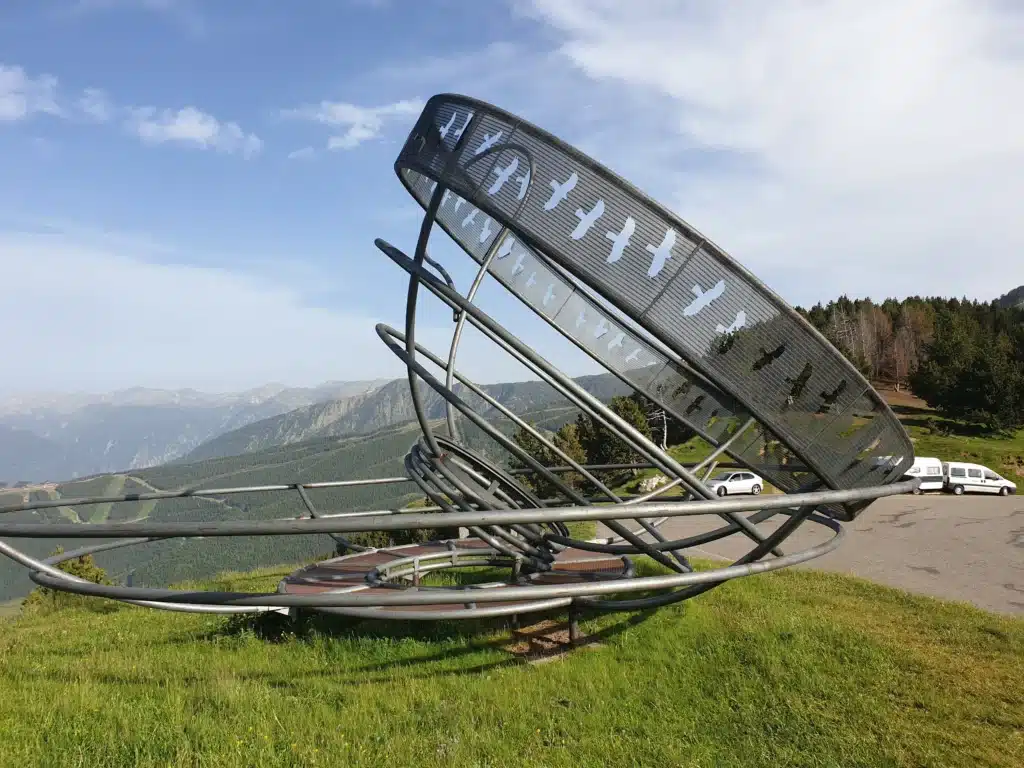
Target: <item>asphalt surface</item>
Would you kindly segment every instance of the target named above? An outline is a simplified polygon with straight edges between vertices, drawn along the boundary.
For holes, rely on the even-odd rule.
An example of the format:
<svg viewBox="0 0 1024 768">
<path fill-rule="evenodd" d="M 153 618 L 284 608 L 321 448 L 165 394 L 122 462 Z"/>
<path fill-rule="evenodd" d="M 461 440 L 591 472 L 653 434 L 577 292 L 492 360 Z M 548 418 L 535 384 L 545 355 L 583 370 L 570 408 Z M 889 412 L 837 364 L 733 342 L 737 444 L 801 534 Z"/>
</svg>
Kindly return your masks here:
<svg viewBox="0 0 1024 768">
<path fill-rule="evenodd" d="M 850 574 L 909 591 L 945 599 L 968 602 L 990 611 L 1024 615 L 1024 495 L 1001 497 L 970 495 L 958 497 L 939 493 L 878 499 L 853 522 L 845 524 L 846 536 L 837 550 L 798 567 Z M 696 556 L 735 559 L 751 548 L 750 540 L 738 534 L 722 541 L 689 550 Z M 723 525 L 719 518 L 671 519 L 660 528 L 668 538 L 679 538 Z M 784 553 L 795 552 L 830 538 L 831 531 L 806 522 L 783 546 Z M 759 526 L 766 534 L 776 527 L 769 521 Z M 599 536 L 611 535 L 601 526 Z"/>
</svg>

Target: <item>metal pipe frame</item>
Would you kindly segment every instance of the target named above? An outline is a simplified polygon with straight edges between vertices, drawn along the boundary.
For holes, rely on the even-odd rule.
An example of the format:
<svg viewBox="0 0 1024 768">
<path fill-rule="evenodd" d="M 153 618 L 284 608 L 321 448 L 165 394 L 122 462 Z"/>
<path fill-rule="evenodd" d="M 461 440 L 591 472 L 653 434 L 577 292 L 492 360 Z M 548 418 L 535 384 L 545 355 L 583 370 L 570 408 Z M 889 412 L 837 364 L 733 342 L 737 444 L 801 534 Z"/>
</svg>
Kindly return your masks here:
<svg viewBox="0 0 1024 768">
<path fill-rule="evenodd" d="M 557 609 L 644 610 L 695 597 L 726 581 L 804 563 L 835 549 L 843 538 L 843 528 L 830 511 L 840 504 L 865 505 L 878 498 L 914 491 L 919 481 L 887 481 L 876 486 L 837 488 L 800 450 L 792 450 L 800 464 L 762 465 L 761 472 L 810 474 L 818 479 L 787 494 L 718 498 L 706 482 L 719 465 L 752 470 L 740 441 L 756 429 L 755 439 L 776 435 L 775 424 L 712 376 L 709 368 L 685 355 L 636 313 L 625 309 L 618 295 L 594 284 L 559 252 L 522 226 L 519 218 L 534 195 L 538 165 L 530 145 L 545 137 L 523 122 L 514 123 L 504 144 L 484 142 L 470 155 L 468 142 L 480 129 L 480 114 L 469 116 L 453 145 L 445 145 L 443 166 L 419 164 L 409 147 L 439 146 L 447 136 L 433 124 L 436 96 L 417 123 L 395 167 L 399 177 L 425 211 L 412 257 L 379 238 L 374 244 L 408 275 L 403 332 L 378 323 L 378 337 L 405 365 L 414 413 L 422 434 L 405 455 L 405 476 L 230 488 L 187 487 L 179 490 L 46 501 L 0 507 L 0 538 L 113 539 L 38 560 L 0 539 L 0 553 L 27 567 L 31 581 L 43 587 L 166 610 L 208 613 L 291 612 L 304 608 L 365 618 L 428 620 L 497 617 Z M 684 378 L 698 383 L 713 398 L 732 398 L 744 406 L 718 439 L 709 433 L 714 417 L 696 424 L 607 363 L 608 371 L 677 418 L 711 446 L 711 452 L 692 467 L 681 463 L 474 304 L 506 238 L 513 235 L 528 247 L 533 257 L 581 296 L 658 353 Z M 325 534 L 335 541 L 341 556 L 310 567 L 325 570 L 375 562 L 342 583 L 291 574 L 270 594 L 92 584 L 56 567 L 77 557 L 170 539 Z M 640 463 L 598 465 L 577 461 L 544 431 L 527 422 L 458 370 L 456 361 L 466 323 L 562 395 L 566 401 L 642 458 Z M 79 524 L 3 522 L 2 513 L 68 506 L 294 491 L 305 514 L 288 519 Z M 433 505 L 425 508 L 354 512 L 317 509 L 309 490 L 412 483 Z M 449 195 L 476 189 L 471 198 L 460 198 L 478 212 L 484 211 L 500 229 L 485 250 L 475 252 L 438 215 Z M 421 287 L 453 311 L 454 329 L 446 358 L 437 355 L 416 341 L 417 311 Z M 480 542 L 470 547 L 452 540 L 374 549 L 353 544 L 350 533 L 464 528 Z M 426 251 L 435 225 L 453 238 L 478 264 L 467 293 L 459 293 L 448 270 Z M 482 179 L 509 171 L 496 165 L 504 152 L 526 161 L 517 203 L 506 209 L 480 196 L 484 181 L 470 179 L 485 164 Z M 698 572 L 690 566 L 686 550 L 737 534 L 752 541 L 751 549 L 729 565 Z M 520 446 L 455 391 L 456 383 L 566 464 L 550 467 Z M 510 571 L 508 579 L 457 587 L 421 585 L 422 575 L 481 565 Z M 665 484 L 639 495 L 614 490 L 599 475 L 601 471 L 654 468 L 666 476 Z M 522 466 L 509 470 L 470 449 L 463 439 L 456 416 L 466 419 Z M 660 529 L 668 520 L 701 516 L 719 517 L 726 524 L 683 538 L 668 539 Z M 824 527 L 832 537 L 800 552 L 785 554 L 780 547 L 804 522 Z M 443 398 L 448 437 L 437 434 L 423 404 L 423 383 Z M 569 523 L 603 523 L 614 535 L 585 541 L 570 535 Z M 508 284 L 510 291 L 577 347 L 604 365 L 601 359 Z M 665 575 L 638 577 L 631 558 L 644 555 L 669 570 Z M 556 491 L 555 499 L 540 498 L 517 478 L 541 478 Z M 415 193 L 406 169 L 432 182 L 428 193 Z M 575 472 L 597 493 L 584 493 L 564 476 Z M 786 517 L 770 534 L 757 527 L 777 515 Z M 292 593 L 290 586 L 317 584 L 315 593 Z M 778 297 L 768 294 L 785 315 L 796 316 Z M 430 373 L 424 361 L 444 372 L 443 379 Z M 756 282 L 743 268 L 729 261 L 738 274 Z M 514 140 L 521 124 L 529 141 Z M 640 194 L 616 178 L 630 195 Z"/>
<path fill-rule="evenodd" d="M 90 582 L 71 582 L 66 578 L 53 576 L 44 569 L 30 572 L 31 579 L 42 586 L 86 595 L 126 600 L 150 600 L 199 605 L 275 608 L 286 607 L 364 607 L 449 604 L 466 603 L 466 597 L 461 590 L 425 590 L 413 588 L 396 590 L 395 594 L 361 597 L 350 592 L 327 591 L 317 595 L 176 590 L 94 584 Z M 827 541 L 796 554 L 710 570 L 616 580 L 607 582 L 506 587 L 474 590 L 472 602 L 499 602 L 566 597 L 591 597 L 635 591 L 644 591 L 696 585 L 718 584 L 730 579 L 771 571 L 805 562 L 835 549 L 844 535 L 842 526 L 829 518 L 813 515 L 806 518 L 832 529 L 835 535 Z"/>
<path fill-rule="evenodd" d="M 394 261 L 408 271 L 415 272 L 422 282 L 434 292 L 444 296 L 470 314 L 477 328 L 501 339 L 503 345 L 516 351 L 518 359 L 528 363 L 575 405 L 613 432 L 631 448 L 647 458 L 664 473 L 678 477 L 696 497 L 713 498 L 715 494 L 688 470 L 586 391 L 570 378 L 545 361 L 531 349 L 504 329 L 491 318 L 440 283 L 393 246 L 378 240 L 376 245 Z M 385 342 L 421 379 L 429 384 L 444 398 L 457 406 L 463 402 L 458 396 L 444 389 L 434 377 L 415 361 L 414 355 L 404 354 L 386 338 L 383 324 L 378 324 L 378 333 Z M 764 539 L 759 531 L 742 518 L 723 513 L 745 534 L 758 544 Z M 565 485 L 552 475 L 548 479 L 565 491 Z M 472 420 L 477 421 L 466 411 L 467 405 L 459 409 Z M 573 498 L 576 494 L 569 492 L 568 497 Z M 615 530 L 620 535 L 624 535 L 621 530 Z M 781 555 L 777 549 L 772 554 Z"/>
<path fill-rule="evenodd" d="M 105 597 L 143 606 L 185 612 L 226 613 L 281 611 L 299 607 L 365 610 L 382 619 L 381 607 L 465 603 L 465 596 L 440 589 L 407 588 L 394 595 L 359 598 L 352 590 L 334 590 L 318 595 L 299 595 L 210 592 L 92 584 L 55 568 L 59 563 L 94 552 L 176 537 L 216 536 L 293 535 L 448 527 L 612 520 L 621 513 L 614 505 L 470 512 L 401 512 L 387 510 L 314 518 L 204 523 L 135 523 L 69 524 L 4 523 L 0 528 L 0 536 L 21 538 L 117 538 L 123 541 L 79 549 L 43 560 L 32 558 L 0 540 L 0 552 L 28 567 L 30 578 L 41 586 L 83 595 Z M 807 561 L 833 550 L 841 541 L 843 526 L 830 518 L 801 512 L 801 518 L 829 527 L 835 535 L 829 541 L 785 557 L 749 562 L 752 552 L 733 565 L 708 571 L 617 580 L 613 582 L 492 588 L 473 591 L 473 603 L 529 600 L 506 615 L 527 613 L 537 601 L 585 597 L 701 585 L 710 587 L 730 579 L 761 573 Z M 722 506 L 733 512 L 756 511 L 772 514 L 792 509 L 794 498 L 762 496 L 740 500 L 647 503 L 643 512 L 671 518 L 718 514 Z M 920 481 L 914 480 L 880 487 L 800 494 L 804 510 L 823 504 L 870 500 L 913 491 Z M 481 617 L 498 613 L 466 611 L 423 612 L 422 619 Z M 412 619 L 418 616 L 402 611 L 390 617 Z M 761 548 L 779 538 L 777 530 Z"/>
</svg>

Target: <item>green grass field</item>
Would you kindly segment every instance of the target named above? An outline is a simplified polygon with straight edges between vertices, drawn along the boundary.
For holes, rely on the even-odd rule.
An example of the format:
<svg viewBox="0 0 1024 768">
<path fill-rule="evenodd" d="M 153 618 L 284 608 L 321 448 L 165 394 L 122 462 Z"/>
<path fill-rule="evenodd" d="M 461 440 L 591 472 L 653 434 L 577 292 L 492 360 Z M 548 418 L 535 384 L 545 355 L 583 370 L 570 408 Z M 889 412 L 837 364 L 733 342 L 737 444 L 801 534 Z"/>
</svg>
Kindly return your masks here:
<svg viewBox="0 0 1024 768">
<path fill-rule="evenodd" d="M 591 618 L 583 629 L 600 643 L 536 666 L 527 662 L 530 632 L 550 634 L 550 622 L 517 633 L 498 623 L 452 626 L 401 626 L 339 621 L 303 622 L 281 636 L 281 622 L 201 617 L 95 603 L 48 613 L 20 613 L 17 601 L 0 605 L 0 765 L 109 766 L 489 765 L 898 766 L 1024 766 L 1024 622 L 835 575 L 795 571 L 759 576 L 726 585 L 684 605 L 652 612 Z M 41 493 L 54 498 L 199 484 L 206 487 L 401 474 L 400 459 L 415 435 L 406 427 L 354 440 L 322 440 L 241 456 L 78 481 Z M 129 553 L 107 556 L 110 575 L 135 567 L 138 581 L 160 583 L 263 563 L 301 561 L 330 549 L 324 537 L 251 538 L 151 544 L 142 557 Z M 994 436 L 942 419 L 910 399 L 892 405 L 914 439 L 916 454 L 984 463 L 1024 486 L 1024 434 Z M 39 514 L 45 520 L 268 518 L 298 513 L 294 498 L 245 496 L 55 509 Z M 408 490 L 316 491 L 313 500 L 323 509 L 386 505 Z M 222 577 L 201 587 L 270 591 L 292 565 Z M 684 464 L 699 461 L 709 449 L 698 440 L 671 449 Z M 618 487 L 629 492 L 649 470 Z M 575 535 L 593 536 L 594 524 L 583 524 Z M 7 490 L 2 502 L 13 503 L 20 494 Z"/>
<path fill-rule="evenodd" d="M 907 430 L 915 441 L 915 453 L 924 456 L 935 456 L 944 460 L 963 461 L 983 464 L 990 467 L 1021 486 L 1024 482 L 1024 430 L 1012 436 L 997 437 L 971 434 L 937 434 L 930 428 L 910 425 Z"/>
<path fill-rule="evenodd" d="M 584 622 L 584 631 L 600 643 L 539 665 L 525 662 L 522 639 L 497 623 L 460 628 L 333 622 L 270 638 L 250 621 L 171 614 L 124 606 L 107 613 L 79 607 L 0 623 L 0 764 L 71 766 L 557 766 L 612 765 L 757 766 L 1019 766 L 1024 764 L 1024 621 L 907 594 L 846 577 L 796 571 L 758 576 L 724 586 L 686 604 L 645 614 L 607 616 Z M 218 587 L 248 590 L 271 588 L 283 571 L 221 577 Z"/>
<path fill-rule="evenodd" d="M 1018 493 L 1024 492 L 1024 430 L 1009 434 L 987 434 L 976 426 L 942 418 L 929 409 L 924 403 L 912 397 L 893 397 L 892 408 L 907 430 L 914 444 L 915 454 L 919 456 L 933 456 L 945 461 L 963 461 L 982 464 L 1000 473 L 1018 484 Z"/>
</svg>

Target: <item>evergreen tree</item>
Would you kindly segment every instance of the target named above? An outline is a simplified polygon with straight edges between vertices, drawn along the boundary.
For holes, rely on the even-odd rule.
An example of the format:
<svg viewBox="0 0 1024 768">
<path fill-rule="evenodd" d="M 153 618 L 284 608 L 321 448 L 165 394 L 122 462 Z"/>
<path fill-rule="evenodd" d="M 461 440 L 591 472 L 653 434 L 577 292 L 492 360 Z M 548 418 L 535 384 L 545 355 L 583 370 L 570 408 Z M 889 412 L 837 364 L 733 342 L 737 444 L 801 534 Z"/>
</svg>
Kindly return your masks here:
<svg viewBox="0 0 1024 768">
<path fill-rule="evenodd" d="M 587 415 L 581 413 L 577 418 L 576 425 L 578 438 L 586 454 L 588 464 L 630 464 L 646 461 L 641 455 L 610 430 Z M 612 398 L 609 404 L 610 410 L 634 428 L 647 439 L 651 440 L 651 429 L 646 415 L 635 398 L 624 396 L 617 396 Z M 607 470 L 595 474 L 605 483 L 614 482 L 621 474 L 621 470 Z"/>
<path fill-rule="evenodd" d="M 556 447 L 570 459 L 581 465 L 588 464 L 587 454 L 580 439 L 576 422 L 567 422 L 553 434 L 548 433 L 545 437 Z M 524 428 L 520 427 L 513 433 L 512 438 L 519 446 L 546 467 L 567 466 L 568 462 L 561 456 Z M 529 473 L 517 476 L 522 484 L 541 498 L 553 498 L 565 495 L 554 483 L 532 470 L 526 462 L 513 455 L 510 460 L 510 467 L 514 469 L 531 469 Z M 583 489 L 587 482 L 579 472 L 562 472 L 555 473 L 566 485 L 578 490 Z"/>
<path fill-rule="evenodd" d="M 587 455 L 579 436 L 577 423 L 567 422 L 554 434 L 553 443 L 572 460 L 581 465 L 588 464 Z M 587 484 L 583 476 L 577 472 L 569 472 L 562 475 L 562 480 L 576 490 L 582 490 Z M 563 464 L 564 460 L 559 460 L 558 464 Z"/>
</svg>

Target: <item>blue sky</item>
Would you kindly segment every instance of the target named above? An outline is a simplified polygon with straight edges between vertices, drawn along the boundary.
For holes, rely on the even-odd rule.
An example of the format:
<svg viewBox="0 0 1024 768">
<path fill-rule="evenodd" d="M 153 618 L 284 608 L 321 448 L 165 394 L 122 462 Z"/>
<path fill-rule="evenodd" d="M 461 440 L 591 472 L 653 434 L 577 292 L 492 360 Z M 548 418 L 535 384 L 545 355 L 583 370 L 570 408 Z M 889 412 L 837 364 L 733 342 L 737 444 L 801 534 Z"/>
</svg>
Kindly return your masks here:
<svg viewBox="0 0 1024 768">
<path fill-rule="evenodd" d="M 1021 12 L 1003 1 L 700 3 L 665 0 L 417 0 L 246 0 L 24 0 L 0 9 L 0 264 L 7 279 L 0 320 L 8 330 L 2 391 L 105 390 L 136 385 L 218 390 L 397 375 L 401 369 L 372 331 L 375 321 L 402 324 L 404 277 L 371 244 L 378 235 L 408 249 L 414 241 L 418 212 L 395 178 L 391 164 L 422 103 L 435 92 L 459 91 L 497 103 L 577 144 L 669 205 L 737 257 L 790 302 L 808 304 L 839 295 L 955 294 L 990 299 L 1024 282 L 1020 200 L 1024 199 L 1024 109 L 1013 95 L 1024 92 Z M 592 371 L 587 361 L 492 285 L 479 298 L 488 310 L 571 374 Z M 470 335 L 463 358 L 466 372 L 483 382 L 529 376 Z M 437 351 L 446 350 L 451 314 L 427 305 L 421 317 L 423 339 Z M 470 263 L 438 237 L 434 248 L 464 289 L 472 278 Z"/>
</svg>

